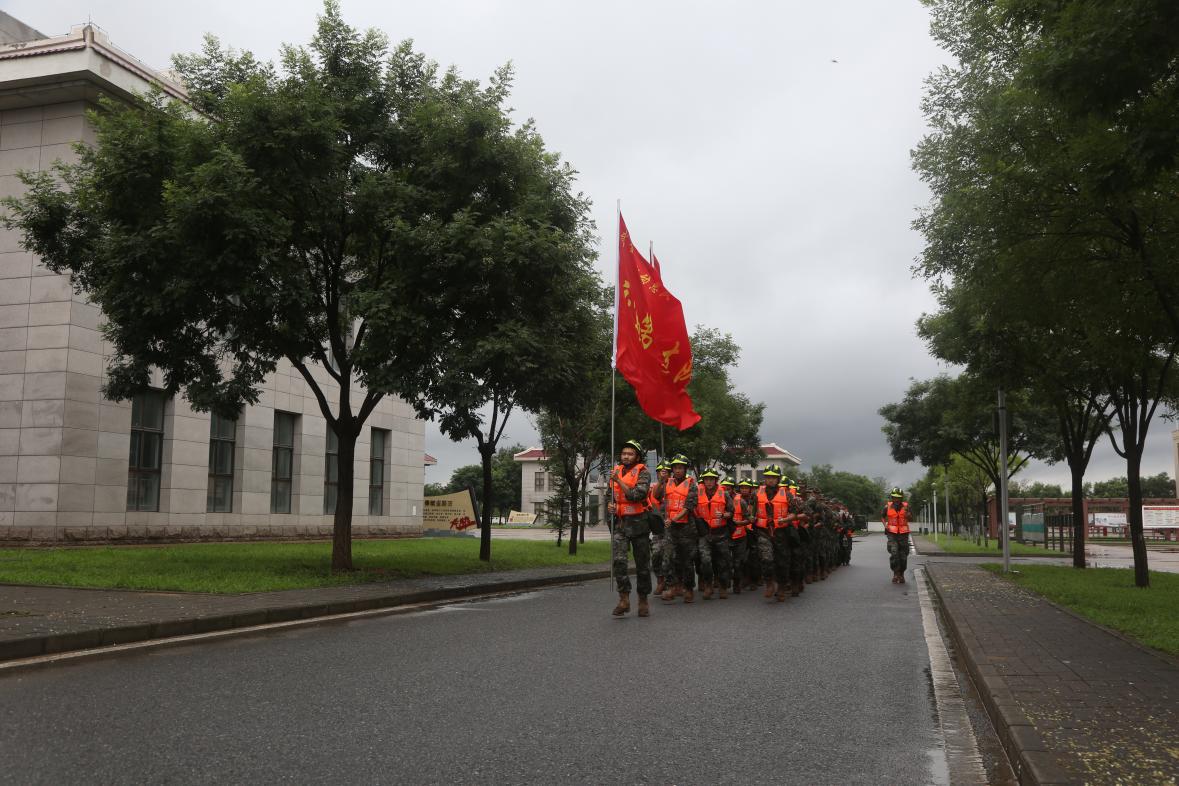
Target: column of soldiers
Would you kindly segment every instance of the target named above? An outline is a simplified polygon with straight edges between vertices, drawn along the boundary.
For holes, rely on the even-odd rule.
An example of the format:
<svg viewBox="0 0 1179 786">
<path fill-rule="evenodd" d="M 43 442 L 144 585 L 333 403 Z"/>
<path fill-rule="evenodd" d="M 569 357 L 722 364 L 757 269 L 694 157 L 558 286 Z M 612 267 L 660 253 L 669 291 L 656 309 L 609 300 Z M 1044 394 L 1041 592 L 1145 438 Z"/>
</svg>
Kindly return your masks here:
<svg viewBox="0 0 1179 786">
<path fill-rule="evenodd" d="M 612 614 L 619 616 L 629 613 L 631 582 L 627 572 L 628 552 L 633 552 L 638 583 L 638 616 L 648 616 L 652 569 L 658 581 L 653 591 L 666 602 L 694 603 L 697 587 L 704 601 L 764 588 L 764 597 L 782 602 L 805 591 L 805 585 L 824 580 L 838 567 L 850 563 L 854 526 L 851 514 L 843 503 L 825 498 L 818 488 L 793 483 L 776 464 L 765 468 L 761 485 L 749 480 L 722 479 L 716 470 L 706 469 L 694 477 L 688 472 L 690 460 L 681 453 L 657 465 L 655 478 L 639 460 L 643 453 L 639 443 L 632 440 L 622 447 L 621 460 L 611 475 L 612 560 L 619 601 Z"/>
</svg>

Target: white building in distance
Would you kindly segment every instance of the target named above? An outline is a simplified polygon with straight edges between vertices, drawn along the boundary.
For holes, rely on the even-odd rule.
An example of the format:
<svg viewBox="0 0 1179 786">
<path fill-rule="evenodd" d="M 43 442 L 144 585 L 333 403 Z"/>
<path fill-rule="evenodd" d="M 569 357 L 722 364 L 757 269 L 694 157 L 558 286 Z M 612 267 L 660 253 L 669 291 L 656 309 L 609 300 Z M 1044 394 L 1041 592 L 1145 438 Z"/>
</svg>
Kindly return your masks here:
<svg viewBox="0 0 1179 786">
<path fill-rule="evenodd" d="M 124 403 L 107 400 L 101 394 L 110 348 L 101 338 L 99 309 L 73 290 L 69 276 L 53 274 L 20 246 L 17 232 L 0 229 L 0 496 L 0 542 L 89 540 L 318 537 L 330 535 L 337 491 L 332 441 L 316 400 L 299 373 L 284 361 L 265 383 L 259 401 L 231 422 L 193 411 L 185 400 L 150 391 Z M 16 173 L 49 169 L 56 160 L 75 162 L 74 143 L 96 141 L 84 114 L 103 95 L 126 101 L 155 87 L 178 101 L 187 98 L 183 87 L 113 46 L 101 30 L 88 23 L 51 39 L 0 11 L 0 196 L 19 196 L 25 190 Z M 355 459 L 354 532 L 358 535 L 397 535 L 421 532 L 425 427 L 407 403 L 387 396 L 371 415 L 360 438 Z M 327 392 L 335 385 L 323 370 L 316 377 Z"/>
</svg>

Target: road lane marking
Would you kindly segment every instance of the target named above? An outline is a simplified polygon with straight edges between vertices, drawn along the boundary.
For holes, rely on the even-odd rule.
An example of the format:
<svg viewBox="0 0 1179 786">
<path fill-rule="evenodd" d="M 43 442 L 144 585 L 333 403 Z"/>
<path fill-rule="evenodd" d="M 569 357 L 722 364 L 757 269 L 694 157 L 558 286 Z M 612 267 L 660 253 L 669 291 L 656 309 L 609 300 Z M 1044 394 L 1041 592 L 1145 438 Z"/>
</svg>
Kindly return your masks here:
<svg viewBox="0 0 1179 786">
<path fill-rule="evenodd" d="M 936 612 L 931 601 L 924 568 L 920 566 L 914 569 L 926 643 L 930 659 L 930 667 L 938 718 L 950 780 L 954 786 L 986 786 L 988 781 L 982 759 L 953 666 L 936 618 Z"/>
</svg>

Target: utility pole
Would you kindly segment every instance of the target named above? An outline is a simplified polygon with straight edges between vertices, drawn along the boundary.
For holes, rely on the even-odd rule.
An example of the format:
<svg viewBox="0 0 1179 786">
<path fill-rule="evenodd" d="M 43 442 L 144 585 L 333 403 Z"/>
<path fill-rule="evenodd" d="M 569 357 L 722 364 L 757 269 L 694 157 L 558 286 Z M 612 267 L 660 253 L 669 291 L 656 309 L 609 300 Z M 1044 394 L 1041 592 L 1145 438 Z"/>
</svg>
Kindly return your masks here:
<svg viewBox="0 0 1179 786">
<path fill-rule="evenodd" d="M 1003 557 L 1003 573 L 1010 573 L 1010 548 L 1008 524 L 1008 469 L 1009 463 L 1008 452 L 1007 413 L 1005 402 L 1005 393 L 1001 387 L 998 391 L 998 405 L 997 409 L 998 417 L 1000 452 L 1000 482 L 998 492 L 998 514 Z"/>
<path fill-rule="evenodd" d="M 937 505 L 937 490 L 936 485 L 933 485 L 932 490 L 933 495 L 932 508 L 932 523 L 933 529 L 935 536 L 938 532 Z"/>
<path fill-rule="evenodd" d="M 945 513 L 945 525 L 947 536 L 950 532 L 950 511 L 949 488 L 948 471 L 944 479 L 944 491 Z"/>
</svg>

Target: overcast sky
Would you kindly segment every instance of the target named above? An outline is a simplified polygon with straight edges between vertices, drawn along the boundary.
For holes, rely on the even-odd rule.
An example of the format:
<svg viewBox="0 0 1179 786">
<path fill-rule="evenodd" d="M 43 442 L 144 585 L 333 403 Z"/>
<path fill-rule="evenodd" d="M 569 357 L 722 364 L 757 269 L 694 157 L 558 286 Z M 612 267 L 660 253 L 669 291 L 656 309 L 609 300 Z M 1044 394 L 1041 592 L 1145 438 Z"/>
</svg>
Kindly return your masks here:
<svg viewBox="0 0 1179 786">
<path fill-rule="evenodd" d="M 846 0 L 765 2 L 466 0 L 343 0 L 344 17 L 356 27 L 379 27 L 395 41 L 411 37 L 427 56 L 479 79 L 510 59 L 517 72 L 513 103 L 519 119 L 534 118 L 546 141 L 580 171 L 580 187 L 591 197 L 602 242 L 599 266 L 608 280 L 614 277 L 615 202 L 618 198 L 639 247 L 654 240 L 667 286 L 682 300 L 688 325 L 704 324 L 732 334 L 745 350 L 734 380 L 743 392 L 767 405 L 761 436 L 802 456 L 805 467 L 820 462 L 905 484 L 923 474 L 916 464 L 901 466 L 890 460 L 877 409 L 901 396 L 911 378 L 927 378 L 942 369 L 915 335 L 914 320 L 935 305 L 924 284 L 909 276 L 922 239 L 908 225 L 928 194 L 909 167 L 909 152 L 925 131 L 919 107 L 923 77 L 947 59 L 929 37 L 927 15 L 917 0 Z M 0 7 L 46 34 L 57 35 L 88 19 L 106 30 L 117 45 L 152 66 L 167 67 L 171 54 L 197 49 L 204 32 L 271 60 L 282 42 L 306 43 L 321 4 L 307 0 L 204 0 L 194 3 L 124 0 L 0 0 Z M 455 467 L 479 460 L 472 444 L 453 444 L 427 423 L 426 449 L 440 460 L 426 480 L 444 482 Z M 1143 473 L 1173 472 L 1169 422 L 1154 423 Z M 1092 480 L 1125 474 L 1124 462 L 1104 447 L 1090 466 Z M 516 414 L 503 441 L 535 444 L 535 433 L 526 415 Z M 1019 477 L 1067 483 L 1066 468 L 1034 466 Z"/>
</svg>

